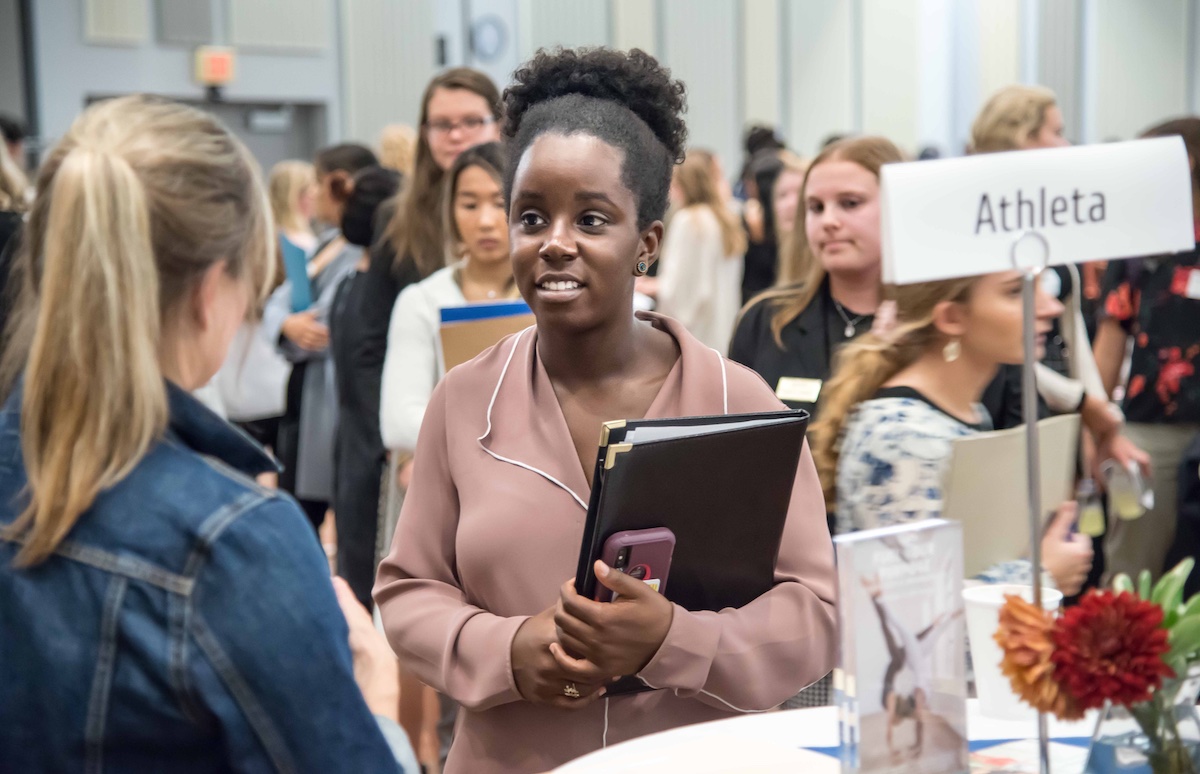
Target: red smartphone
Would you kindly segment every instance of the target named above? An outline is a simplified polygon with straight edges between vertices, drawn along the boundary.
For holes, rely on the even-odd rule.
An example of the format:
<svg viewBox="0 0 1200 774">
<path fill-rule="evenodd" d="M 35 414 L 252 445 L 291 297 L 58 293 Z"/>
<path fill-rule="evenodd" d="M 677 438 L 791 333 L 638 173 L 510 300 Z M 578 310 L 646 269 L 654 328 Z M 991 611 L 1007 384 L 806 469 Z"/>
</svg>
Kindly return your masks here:
<svg viewBox="0 0 1200 774">
<path fill-rule="evenodd" d="M 646 583 L 660 593 L 664 593 L 676 540 L 674 533 L 670 529 L 661 527 L 646 529 L 621 531 L 613 534 L 605 542 L 600 557 L 608 566 Z M 614 599 L 613 593 L 597 581 L 596 601 L 606 602 Z"/>
</svg>

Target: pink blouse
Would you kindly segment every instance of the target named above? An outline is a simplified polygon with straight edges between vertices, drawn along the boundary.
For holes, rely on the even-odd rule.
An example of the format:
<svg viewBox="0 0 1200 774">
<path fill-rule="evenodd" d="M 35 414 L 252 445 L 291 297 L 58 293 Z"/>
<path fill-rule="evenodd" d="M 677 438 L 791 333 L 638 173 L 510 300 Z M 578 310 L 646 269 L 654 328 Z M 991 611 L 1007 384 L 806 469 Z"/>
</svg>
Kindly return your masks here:
<svg viewBox="0 0 1200 774">
<path fill-rule="evenodd" d="M 574 576 L 590 491 L 552 385 L 537 354 L 535 327 L 507 339 L 472 361 L 452 370 L 434 392 L 420 433 L 413 476 L 389 554 L 380 567 L 375 592 L 389 641 L 406 665 L 425 682 L 463 705 L 445 772 L 542 772 L 606 745 L 678 726 L 772 708 L 826 674 L 833 667 L 835 651 L 835 574 L 821 490 L 807 443 L 801 458 L 777 564 L 775 588 L 743 608 L 691 613 L 677 606 L 665 641 L 640 676 L 664 690 L 598 700 L 581 711 L 565 711 L 524 701 L 516 688 L 510 662 L 512 639 L 523 621 L 557 602 L 560 584 Z M 642 312 L 638 315 L 674 336 L 681 354 L 647 413 L 647 418 L 776 410 L 783 406 L 754 372 L 721 357 L 669 318 Z"/>
</svg>

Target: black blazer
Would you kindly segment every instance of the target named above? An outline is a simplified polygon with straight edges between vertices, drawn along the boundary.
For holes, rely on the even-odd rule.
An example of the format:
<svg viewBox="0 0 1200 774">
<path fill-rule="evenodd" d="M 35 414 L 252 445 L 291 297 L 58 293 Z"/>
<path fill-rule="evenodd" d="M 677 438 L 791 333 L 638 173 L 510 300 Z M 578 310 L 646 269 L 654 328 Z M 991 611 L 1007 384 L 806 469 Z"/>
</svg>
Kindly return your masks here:
<svg viewBox="0 0 1200 774">
<path fill-rule="evenodd" d="M 829 311 L 829 295 L 826 281 L 806 309 L 784 327 L 781 333 L 783 349 L 775 342 L 770 325 L 774 306 L 768 302 L 759 302 L 748 308 L 736 327 L 729 351 L 729 358 L 757 372 L 773 390 L 778 390 L 780 377 L 789 377 L 820 380 L 823 384 L 830 376 L 832 356 L 828 327 Z M 807 410 L 815 416 L 817 403 L 791 400 L 783 400 L 790 408 Z"/>
<path fill-rule="evenodd" d="M 780 377 L 791 377 L 820 380 L 823 384 L 831 375 L 834 350 L 830 345 L 831 337 L 828 328 L 830 317 L 830 298 L 827 279 L 807 308 L 784 327 L 781 333 L 784 348 L 780 349 L 771 332 L 770 323 L 773 309 L 770 303 L 759 302 L 747 309 L 736 328 L 728 357 L 758 372 L 772 389 L 778 390 Z M 1021 366 L 1003 366 L 980 400 L 990 414 L 995 430 L 1010 428 L 1023 424 L 1021 405 Z M 789 407 L 807 410 L 816 417 L 816 404 L 784 399 Z M 1039 417 L 1052 415 L 1039 398 Z"/>
</svg>

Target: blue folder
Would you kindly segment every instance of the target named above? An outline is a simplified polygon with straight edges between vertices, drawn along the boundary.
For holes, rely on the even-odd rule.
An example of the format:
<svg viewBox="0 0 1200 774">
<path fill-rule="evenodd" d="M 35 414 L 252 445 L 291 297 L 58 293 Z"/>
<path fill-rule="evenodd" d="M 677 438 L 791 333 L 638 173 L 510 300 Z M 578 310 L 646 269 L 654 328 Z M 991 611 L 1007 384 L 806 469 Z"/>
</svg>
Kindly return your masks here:
<svg viewBox="0 0 1200 774">
<path fill-rule="evenodd" d="M 280 242 L 285 272 L 292 289 L 291 298 L 291 307 L 293 312 L 300 312 L 308 309 L 313 304 L 312 288 L 311 281 L 307 272 L 308 252 L 293 243 L 285 237 L 281 236 Z"/>
<path fill-rule="evenodd" d="M 484 302 L 440 309 L 440 318 L 443 325 L 462 322 L 493 319 L 530 314 L 532 309 L 523 301 L 518 299 L 492 302 Z"/>
</svg>

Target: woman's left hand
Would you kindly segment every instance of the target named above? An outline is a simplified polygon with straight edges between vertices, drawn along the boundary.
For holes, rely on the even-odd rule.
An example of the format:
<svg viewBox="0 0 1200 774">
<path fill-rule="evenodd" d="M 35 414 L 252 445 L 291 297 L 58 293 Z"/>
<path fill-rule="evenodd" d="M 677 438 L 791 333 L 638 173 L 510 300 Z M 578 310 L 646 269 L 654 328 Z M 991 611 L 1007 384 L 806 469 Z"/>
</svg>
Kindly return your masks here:
<svg viewBox="0 0 1200 774">
<path fill-rule="evenodd" d="M 577 674 L 581 680 L 618 677 L 636 674 L 645 667 L 661 647 L 673 621 L 674 605 L 645 583 L 613 570 L 601 561 L 597 561 L 595 567 L 598 582 L 618 595 L 613 602 L 596 602 L 576 594 L 573 580 L 563 584 L 555 617 L 558 642 L 550 645 L 551 652 L 562 667 Z"/>
</svg>

